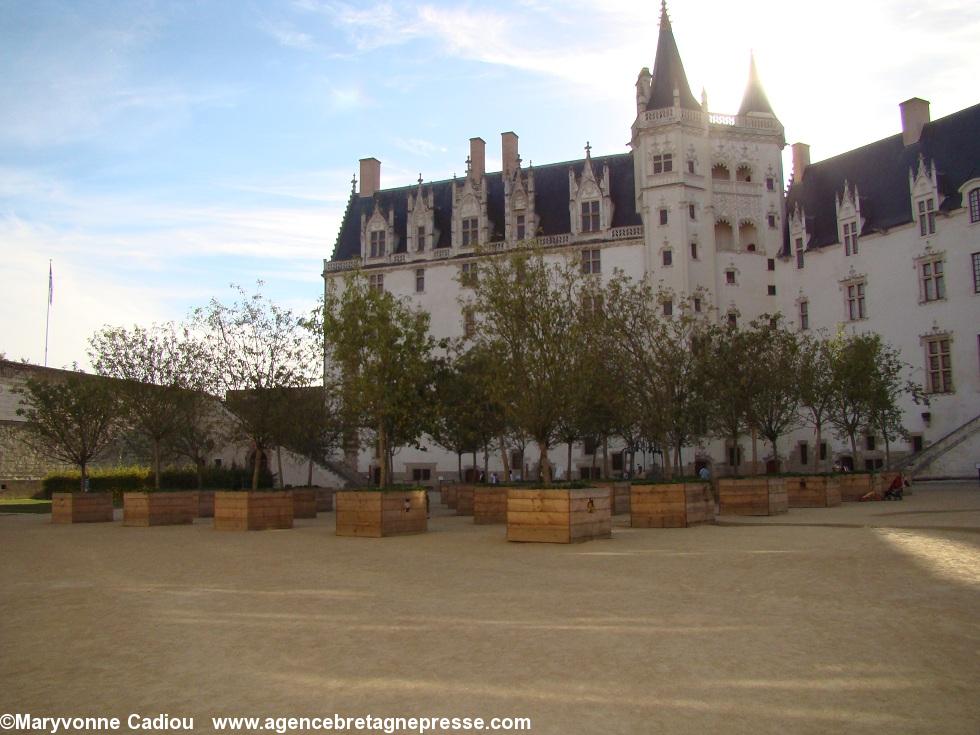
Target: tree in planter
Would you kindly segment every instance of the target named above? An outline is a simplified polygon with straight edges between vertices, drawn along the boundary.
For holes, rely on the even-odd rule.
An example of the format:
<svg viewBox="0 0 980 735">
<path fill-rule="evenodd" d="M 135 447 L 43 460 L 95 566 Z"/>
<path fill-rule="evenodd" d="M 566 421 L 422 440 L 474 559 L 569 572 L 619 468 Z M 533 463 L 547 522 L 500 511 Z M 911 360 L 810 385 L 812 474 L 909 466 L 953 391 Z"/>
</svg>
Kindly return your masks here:
<svg viewBox="0 0 980 735">
<path fill-rule="evenodd" d="M 873 378 L 876 371 L 881 342 L 877 335 L 842 335 L 835 340 L 833 347 L 831 394 L 833 398 L 830 406 L 829 419 L 840 437 L 849 439 L 854 465 L 858 467 L 857 433 L 869 425 L 875 393 Z"/>
<path fill-rule="evenodd" d="M 344 421 L 347 426 L 372 433 L 377 444 L 381 461 L 381 487 L 390 487 L 392 458 L 395 448 L 404 445 L 419 446 L 420 437 L 433 426 L 435 364 L 432 356 L 435 344 L 428 331 L 430 317 L 425 312 L 414 310 L 387 292 L 371 288 L 362 274 L 354 273 L 345 278 L 341 289 L 331 282 L 324 304 L 324 333 L 329 365 L 341 390 Z"/>
<path fill-rule="evenodd" d="M 868 406 L 868 428 L 873 432 L 881 435 L 885 445 L 885 467 L 890 468 L 891 464 L 890 447 L 892 442 L 899 438 L 908 438 L 908 433 L 902 424 L 903 412 L 899 405 L 900 398 L 905 394 L 911 394 L 915 403 L 925 400 L 922 387 L 913 381 L 903 377 L 908 367 L 901 359 L 899 350 L 881 340 L 880 335 L 865 335 L 872 343 L 875 355 L 873 360 L 875 368 L 868 378 L 869 397 Z"/>
<path fill-rule="evenodd" d="M 834 343 L 824 336 L 815 337 L 810 335 L 800 337 L 799 348 L 800 352 L 797 367 L 797 380 L 799 388 L 801 415 L 804 421 L 815 429 L 815 450 L 813 454 L 813 471 L 818 472 L 820 468 L 820 453 L 823 440 L 823 431 L 828 422 L 832 404 L 834 400 Z"/>
<path fill-rule="evenodd" d="M 740 464 L 737 439 L 750 428 L 752 394 L 755 387 L 755 382 L 759 377 L 756 345 L 743 330 L 728 324 L 715 324 L 708 330 L 700 363 L 708 407 L 709 425 L 717 437 L 728 441 L 734 449 L 735 459 L 733 471 L 737 477 Z"/>
<path fill-rule="evenodd" d="M 783 327 L 780 317 L 763 316 L 751 323 L 748 338 L 753 343 L 752 352 L 755 356 L 757 377 L 753 382 L 749 405 L 750 423 L 771 444 L 775 463 L 779 466 L 778 439 L 800 425 L 800 398 L 799 375 L 800 346 L 796 334 Z"/>
<path fill-rule="evenodd" d="M 488 258 L 481 266 L 479 281 L 476 285 L 472 307 L 480 319 L 476 338 L 478 343 L 498 359 L 497 367 L 490 385 L 496 402 L 505 407 L 508 423 L 529 435 L 539 447 L 541 482 L 547 486 L 552 480 L 548 451 L 556 439 L 561 421 L 568 413 L 570 354 L 579 347 L 576 313 L 582 276 L 573 264 L 547 265 L 540 253 L 522 250 L 507 256 Z"/>
<path fill-rule="evenodd" d="M 80 491 L 87 491 L 88 466 L 103 455 L 119 435 L 121 410 L 115 391 L 117 386 L 106 380 L 73 371 L 63 379 L 49 381 L 29 378 L 22 387 L 15 389 L 22 399 L 16 414 L 26 419 L 26 442 L 34 451 L 74 465 L 80 469 Z"/>
<path fill-rule="evenodd" d="M 239 300 L 228 306 L 214 299 L 206 306 L 194 311 L 194 326 L 203 336 L 205 348 L 216 367 L 225 405 L 236 419 L 242 438 L 249 441 L 254 451 L 251 488 L 258 489 L 263 454 L 274 444 L 276 411 L 285 390 L 310 385 L 315 371 L 309 360 L 308 332 L 303 328 L 303 319 L 263 297 L 259 281 L 256 292 L 250 295 L 238 286 Z"/>
<path fill-rule="evenodd" d="M 707 399 L 706 384 L 707 374 L 702 365 L 706 352 L 707 327 L 704 315 L 694 311 L 693 300 L 701 295 L 678 300 L 673 293 L 659 289 L 655 290 L 647 283 L 635 284 L 625 279 L 613 278 L 607 288 L 612 340 L 605 351 L 618 357 L 611 364 L 615 380 L 638 405 L 633 411 L 639 434 L 652 444 L 663 448 L 664 471 L 668 479 L 682 470 L 682 448 L 704 433 Z M 664 303 L 672 304 L 671 315 L 665 314 Z"/>
<path fill-rule="evenodd" d="M 89 339 L 89 355 L 97 373 L 101 376 L 115 378 L 122 411 L 129 430 L 149 446 L 155 489 L 159 490 L 162 458 L 169 451 L 180 427 L 182 402 L 188 400 L 187 392 L 197 387 L 201 370 L 205 364 L 200 346 L 188 337 L 188 333 L 180 334 L 173 324 L 144 328 L 136 325 L 131 329 L 120 327 L 106 327 Z"/>
<path fill-rule="evenodd" d="M 285 447 L 307 459 L 307 487 L 312 486 L 314 463 L 325 463 L 333 450 L 339 446 L 342 432 L 335 392 L 322 386 L 312 386 L 307 388 L 291 389 L 284 392 L 277 417 L 277 427 L 275 431 L 279 463 L 280 483 L 282 478 L 280 447 Z"/>
<path fill-rule="evenodd" d="M 204 472 L 210 457 L 228 441 L 229 437 L 228 425 L 231 419 L 223 415 L 224 410 L 218 400 L 212 394 L 199 390 L 186 390 L 180 395 L 176 406 L 177 428 L 170 440 L 170 445 L 174 454 L 190 461 L 195 467 L 198 489 L 204 489 Z"/>
</svg>

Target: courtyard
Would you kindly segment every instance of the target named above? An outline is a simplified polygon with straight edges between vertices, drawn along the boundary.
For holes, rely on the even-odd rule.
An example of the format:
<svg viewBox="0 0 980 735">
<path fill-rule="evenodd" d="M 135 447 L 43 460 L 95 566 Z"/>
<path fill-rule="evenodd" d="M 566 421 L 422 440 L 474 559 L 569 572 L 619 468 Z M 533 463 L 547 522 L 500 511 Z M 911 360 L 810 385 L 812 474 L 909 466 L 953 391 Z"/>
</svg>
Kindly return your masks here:
<svg viewBox="0 0 980 735">
<path fill-rule="evenodd" d="M 770 518 L 741 518 L 690 529 L 631 529 L 627 515 L 614 517 L 613 539 L 568 546 L 506 543 L 503 526 L 477 526 L 435 502 L 427 535 L 374 539 L 335 537 L 333 512 L 296 522 L 293 531 L 215 532 L 206 518 L 191 526 L 128 528 L 116 523 L 53 527 L 46 515 L 0 515 L 0 712 L 53 716 L 169 715 L 195 718 L 195 732 L 211 732 L 213 715 L 528 717 L 534 733 L 972 733 L 980 726 L 980 488 L 974 483 L 920 483 L 903 503 L 846 504 L 832 509 L 798 509 Z"/>
</svg>

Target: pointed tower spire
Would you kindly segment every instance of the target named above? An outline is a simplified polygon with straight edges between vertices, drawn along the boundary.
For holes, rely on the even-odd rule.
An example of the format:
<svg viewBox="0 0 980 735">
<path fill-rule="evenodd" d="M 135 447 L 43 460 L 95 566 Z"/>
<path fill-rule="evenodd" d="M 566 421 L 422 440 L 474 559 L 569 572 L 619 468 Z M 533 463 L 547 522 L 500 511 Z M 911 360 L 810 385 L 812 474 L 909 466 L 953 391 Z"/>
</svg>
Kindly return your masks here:
<svg viewBox="0 0 980 735">
<path fill-rule="evenodd" d="M 750 53 L 750 62 L 749 79 L 738 114 L 741 116 L 750 112 L 765 113 L 775 116 L 775 115 L 764 91 L 759 77 L 754 57 L 754 53 Z"/>
<path fill-rule="evenodd" d="M 650 110 L 670 107 L 674 105 L 675 90 L 678 94 L 680 107 L 699 111 L 701 108 L 691 91 L 673 33 L 666 5 L 666 0 L 662 0 L 659 35 L 650 94 L 646 109 Z"/>
</svg>

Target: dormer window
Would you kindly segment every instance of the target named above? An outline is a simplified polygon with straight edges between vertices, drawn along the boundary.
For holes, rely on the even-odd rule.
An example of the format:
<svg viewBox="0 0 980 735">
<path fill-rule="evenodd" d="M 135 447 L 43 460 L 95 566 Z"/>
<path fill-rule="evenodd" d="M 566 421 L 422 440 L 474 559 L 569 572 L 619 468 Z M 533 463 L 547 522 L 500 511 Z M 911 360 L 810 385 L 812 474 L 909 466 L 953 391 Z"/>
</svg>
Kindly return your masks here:
<svg viewBox="0 0 980 735">
<path fill-rule="evenodd" d="M 597 199 L 592 201 L 582 202 L 581 207 L 581 232 L 598 232 L 600 229 L 600 203 Z"/>
<path fill-rule="evenodd" d="M 416 242 L 416 246 L 417 252 L 424 252 L 425 248 L 425 226 L 421 226 L 417 228 Z"/>
<path fill-rule="evenodd" d="M 920 237 L 936 233 L 936 227 L 935 200 L 931 197 L 918 202 L 918 209 L 920 232 Z"/>
<path fill-rule="evenodd" d="M 516 240 L 521 241 L 526 239 L 526 217 L 523 213 L 516 216 Z"/>
<path fill-rule="evenodd" d="M 797 238 L 795 241 L 796 264 L 798 269 L 803 269 L 805 264 L 804 257 L 804 245 L 803 238 Z"/>
<path fill-rule="evenodd" d="M 843 236 L 845 252 L 845 256 L 858 255 L 858 239 L 857 226 L 855 222 L 847 222 L 843 224 Z"/>
<path fill-rule="evenodd" d="M 462 220 L 462 247 L 472 247 L 479 244 L 479 238 L 478 217 L 469 217 Z"/>
<path fill-rule="evenodd" d="M 383 230 L 375 230 L 370 232 L 370 242 L 369 257 L 374 258 L 384 257 L 386 246 L 386 232 Z"/>
<path fill-rule="evenodd" d="M 968 197 L 969 214 L 971 223 L 975 223 L 980 222 L 980 188 L 975 188 L 969 192 Z"/>
<path fill-rule="evenodd" d="M 662 155 L 658 154 L 653 156 L 653 170 L 654 174 L 668 173 L 672 171 L 672 154 L 667 153 Z"/>
</svg>

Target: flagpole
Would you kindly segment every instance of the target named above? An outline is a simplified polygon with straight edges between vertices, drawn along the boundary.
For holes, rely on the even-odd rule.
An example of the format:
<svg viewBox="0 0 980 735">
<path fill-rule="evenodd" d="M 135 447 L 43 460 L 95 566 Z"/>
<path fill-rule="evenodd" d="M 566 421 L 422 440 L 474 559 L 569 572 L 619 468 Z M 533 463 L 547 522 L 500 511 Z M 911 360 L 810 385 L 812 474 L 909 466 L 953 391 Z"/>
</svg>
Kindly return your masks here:
<svg viewBox="0 0 980 735">
<path fill-rule="evenodd" d="M 53 298 L 53 282 L 52 263 L 49 258 L 49 291 L 47 303 L 46 324 L 45 333 L 44 366 L 47 367 L 48 359 L 48 342 L 50 315 L 50 309 Z"/>
</svg>

